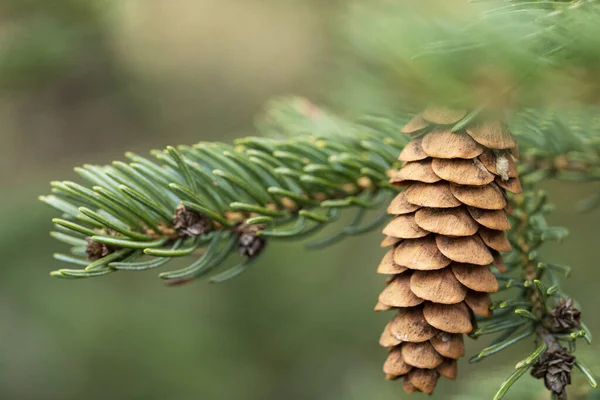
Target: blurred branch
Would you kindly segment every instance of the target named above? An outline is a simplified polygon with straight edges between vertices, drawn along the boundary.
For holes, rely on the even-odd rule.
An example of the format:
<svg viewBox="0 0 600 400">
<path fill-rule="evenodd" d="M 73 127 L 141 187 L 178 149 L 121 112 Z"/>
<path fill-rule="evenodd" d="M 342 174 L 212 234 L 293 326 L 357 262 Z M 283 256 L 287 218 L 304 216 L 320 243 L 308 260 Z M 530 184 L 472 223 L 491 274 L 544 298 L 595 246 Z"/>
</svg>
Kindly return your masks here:
<svg viewBox="0 0 600 400">
<path fill-rule="evenodd" d="M 459 107 L 473 109 L 491 93 L 498 93 L 502 87 L 518 87 L 511 97 L 511 102 L 521 107 L 537 107 L 555 104 L 562 106 L 574 100 L 596 105 L 600 98 L 597 84 L 600 29 L 596 23 L 600 12 L 600 3 L 596 0 L 566 1 L 512 1 L 489 0 L 468 2 L 398 2 L 380 1 L 354 4 L 339 20 L 338 26 L 340 63 L 331 78 L 341 82 L 343 93 L 335 98 L 346 106 L 358 103 L 363 113 L 370 103 L 393 105 L 397 107 L 423 107 L 433 99 L 440 104 L 455 104 Z"/>
</svg>

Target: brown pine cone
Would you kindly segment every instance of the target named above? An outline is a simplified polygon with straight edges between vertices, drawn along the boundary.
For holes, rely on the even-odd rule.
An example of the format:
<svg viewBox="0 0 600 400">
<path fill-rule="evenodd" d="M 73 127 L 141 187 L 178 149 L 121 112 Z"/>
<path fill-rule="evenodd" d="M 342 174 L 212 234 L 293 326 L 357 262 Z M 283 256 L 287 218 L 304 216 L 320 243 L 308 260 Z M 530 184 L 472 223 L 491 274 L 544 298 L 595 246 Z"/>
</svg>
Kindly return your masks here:
<svg viewBox="0 0 600 400">
<path fill-rule="evenodd" d="M 87 237 L 86 240 L 87 243 L 86 252 L 88 259 L 93 261 L 98 260 L 114 252 L 114 248 L 110 247 L 105 244 L 103 244 L 92 241 L 91 237 Z"/>
<path fill-rule="evenodd" d="M 180 205 L 177 209 L 172 221 L 173 223 L 173 228 L 178 232 L 179 236 L 189 236 L 191 237 L 200 236 L 209 232 L 212 228 L 212 222 L 208 217 L 192 210 L 187 209 L 184 205 Z"/>
<path fill-rule="evenodd" d="M 560 299 L 550 312 L 548 319 L 549 328 L 554 332 L 564 332 L 569 331 L 575 328 L 579 328 L 581 324 L 581 312 L 574 305 L 572 297 L 567 300 Z"/>
<path fill-rule="evenodd" d="M 383 369 L 388 379 L 404 377 L 404 391 L 432 393 L 440 375 L 455 380 L 457 373 L 457 359 L 464 355 L 463 335 L 474 329 L 474 315 L 490 316 L 490 293 L 498 290 L 498 282 L 488 267 L 493 264 L 500 270 L 504 269 L 500 252 L 512 250 L 504 231 L 511 228 L 506 214 L 507 204 L 505 190 L 517 193 L 521 191 L 512 152 L 516 148 L 512 136 L 501 122 L 486 121 L 470 125 L 454 134 L 449 130 L 466 115 L 466 111 L 430 107 L 402 128 L 403 133 L 411 134 L 414 138 L 401 152 L 399 159 L 405 162 L 401 169 L 392 174 L 391 183 L 406 188 L 389 204 L 388 213 L 396 217 L 382 230 L 387 237 L 381 245 L 394 247 L 384 256 L 377 273 L 391 275 L 375 309 L 380 310 L 394 309 L 397 313 L 381 335 L 380 344 L 390 350 Z"/>
<path fill-rule="evenodd" d="M 115 248 L 112 247 L 105 244 L 94 242 L 91 237 L 87 237 L 86 240 L 87 243 L 86 252 L 88 259 L 93 261 L 98 260 L 106 256 L 115 252 Z M 98 234 L 106 236 L 113 236 L 117 237 L 120 235 L 113 230 L 107 229 L 97 229 Z"/>
<path fill-rule="evenodd" d="M 238 253 L 242 256 L 253 258 L 257 257 L 264 249 L 267 243 L 264 237 L 257 235 L 264 227 L 264 225 L 249 225 L 242 223 L 235 228 L 238 234 Z"/>
<path fill-rule="evenodd" d="M 241 256 L 245 256 L 251 258 L 258 256 L 265 246 L 266 242 L 264 238 L 256 234 L 256 232 L 244 232 L 240 234 L 238 242 L 238 251 Z"/>
<path fill-rule="evenodd" d="M 537 363 L 533 365 L 531 373 L 535 378 L 542 379 L 543 377 L 546 388 L 554 393 L 561 399 L 566 398 L 566 386 L 571 384 L 571 372 L 576 358 L 567 351 L 567 350 L 560 346 L 556 347 L 545 352 L 540 358 Z"/>
</svg>

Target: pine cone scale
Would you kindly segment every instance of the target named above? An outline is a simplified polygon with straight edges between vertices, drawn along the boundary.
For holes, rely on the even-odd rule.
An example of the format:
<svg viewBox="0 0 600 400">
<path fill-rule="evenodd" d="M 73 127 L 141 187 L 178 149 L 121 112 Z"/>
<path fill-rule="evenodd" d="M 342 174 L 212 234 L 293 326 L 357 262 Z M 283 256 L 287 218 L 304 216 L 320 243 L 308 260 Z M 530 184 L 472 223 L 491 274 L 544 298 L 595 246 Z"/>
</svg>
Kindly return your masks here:
<svg viewBox="0 0 600 400">
<path fill-rule="evenodd" d="M 467 288 L 458 281 L 450 268 L 442 268 L 444 269 L 433 271 L 414 271 L 410 278 L 410 291 L 419 298 L 437 303 L 446 304 L 454 304 L 459 303 L 465 299 L 467 292 Z"/>
<path fill-rule="evenodd" d="M 415 214 L 415 223 L 422 229 L 431 233 L 435 233 L 450 236 L 471 236 L 475 234 L 480 227 L 463 206 L 458 208 L 443 209 L 429 208 L 419 209 Z"/>
</svg>

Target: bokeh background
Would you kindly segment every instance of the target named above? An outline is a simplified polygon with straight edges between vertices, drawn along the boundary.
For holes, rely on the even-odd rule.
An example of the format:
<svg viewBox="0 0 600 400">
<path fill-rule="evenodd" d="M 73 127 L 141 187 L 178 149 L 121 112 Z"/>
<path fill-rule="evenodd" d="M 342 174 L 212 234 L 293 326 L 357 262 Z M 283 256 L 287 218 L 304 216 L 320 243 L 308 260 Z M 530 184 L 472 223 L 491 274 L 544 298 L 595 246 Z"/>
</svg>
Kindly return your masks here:
<svg viewBox="0 0 600 400">
<path fill-rule="evenodd" d="M 219 286 L 198 282 L 183 287 L 165 288 L 152 271 L 145 273 L 121 273 L 79 282 L 51 279 L 47 273 L 62 266 L 50 256 L 60 245 L 48 236 L 54 212 L 36 200 L 49 190 L 48 180 L 77 180 L 71 167 L 85 163 L 107 163 L 129 150 L 142 153 L 171 144 L 193 143 L 202 140 L 226 140 L 253 133 L 253 118 L 270 97 L 294 93 L 329 105 L 335 27 L 344 2 L 273 0 L 1 0 L 0 5 L 0 293 L 0 399 L 137 399 L 352 400 L 405 398 L 399 384 L 384 381 L 380 369 L 386 353 L 377 345 L 378 337 L 388 317 L 371 311 L 383 281 L 373 272 L 382 254 L 377 234 L 348 240 L 321 252 L 305 252 L 300 243 L 271 245 L 259 264 L 248 273 Z M 577 213 L 575 202 L 600 188 L 589 184 L 546 184 L 557 209 L 550 222 L 568 227 L 572 236 L 561 245 L 545 249 L 546 259 L 574 266 L 573 277 L 564 285 L 581 303 L 590 330 L 600 332 L 597 291 L 600 212 Z M 520 352 L 508 351 L 473 367 L 462 361 L 459 382 L 441 382 L 434 399 L 488 399 L 531 344 L 524 343 Z M 512 399 L 546 399 L 541 382 L 523 378 L 508 397 Z M 598 347 L 580 348 L 579 357 L 600 367 Z M 473 355 L 486 341 L 469 342 L 468 352 Z M 578 377 L 573 388 L 578 393 L 586 384 Z"/>
</svg>

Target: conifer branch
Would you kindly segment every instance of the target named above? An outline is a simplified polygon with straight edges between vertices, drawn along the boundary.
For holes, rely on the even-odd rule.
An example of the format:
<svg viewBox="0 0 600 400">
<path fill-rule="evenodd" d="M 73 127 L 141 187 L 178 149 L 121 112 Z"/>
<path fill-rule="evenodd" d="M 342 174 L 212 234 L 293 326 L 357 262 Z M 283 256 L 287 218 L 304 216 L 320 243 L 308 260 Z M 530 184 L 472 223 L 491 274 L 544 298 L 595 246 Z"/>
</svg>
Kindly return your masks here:
<svg viewBox="0 0 600 400">
<path fill-rule="evenodd" d="M 251 137 L 237 140 L 234 144 L 204 143 L 152 152 L 154 160 L 127 152 L 128 163 L 116 162 L 107 166 L 85 165 L 75 170 L 90 186 L 69 182 L 52 182 L 52 194 L 40 199 L 59 211 L 62 216 L 53 220 L 56 230 L 50 235 L 71 247 L 70 254 L 54 254 L 55 259 L 76 266 L 52 272 L 53 276 L 63 278 L 96 277 L 122 270 L 146 270 L 164 266 L 176 258 L 187 257 L 193 259 L 187 267 L 158 275 L 169 285 L 179 285 L 211 274 L 211 282 L 221 282 L 243 273 L 255 262 L 268 242 L 284 239 L 296 240 L 314 236 L 324 227 L 335 222 L 346 209 L 355 213 L 354 220 L 331 237 L 309 244 L 309 248 L 320 248 L 337 242 L 347 236 L 361 234 L 375 229 L 388 220 L 385 213 L 370 221 L 364 221 L 367 211 L 381 209 L 398 190 L 389 183 L 390 171 L 398 166 L 397 157 L 409 138 L 398 134 L 404 117 L 368 116 L 352 122 L 324 111 L 301 99 L 274 103 L 257 126 L 272 136 L 293 136 L 282 138 Z M 573 351 L 577 339 L 592 340 L 585 324 L 565 325 L 564 318 L 578 313 L 574 304 L 560 287 L 561 276 L 568 276 L 570 269 L 562 265 L 543 263 L 537 250 L 544 242 L 563 239 L 567 230 L 547 226 L 543 216 L 551 210 L 544 195 L 530 191 L 512 198 L 514 213 L 510 238 L 514 251 L 506 258 L 507 272 L 495 272 L 503 293 L 517 290 L 515 295 L 492 302 L 493 316 L 482 322 L 470 335 L 474 337 L 498 333 L 498 337 L 470 361 L 477 362 L 531 337 L 535 338 L 535 351 L 518 363 L 515 372 L 501 387 L 496 398 L 502 398 L 513 383 L 533 368 L 534 375 L 552 381 L 565 383 L 573 365 L 583 371 L 593 387 L 597 385 L 590 371 L 577 360 L 570 361 L 563 350 Z M 600 153 L 594 138 L 596 126 L 593 119 L 582 119 L 590 129 L 580 129 L 581 124 L 561 122 L 566 118 L 573 122 L 573 114 L 556 114 L 527 111 L 511 119 L 511 126 L 522 144 L 522 178 L 529 188 L 544 178 L 566 179 L 564 171 L 577 172 L 583 181 L 596 180 L 595 163 Z M 568 361 L 568 374 L 549 377 L 540 360 L 547 360 L 552 349 Z M 226 261 L 237 250 L 241 259 L 228 269 L 222 269 Z"/>
<path fill-rule="evenodd" d="M 58 277 L 88 277 L 105 275 L 118 270 L 139 270 L 162 267 L 176 257 L 195 254 L 207 248 L 216 253 L 235 252 L 234 238 L 241 236 L 240 226 L 253 226 L 252 231 L 265 239 L 298 239 L 314 235 L 326 225 L 334 222 L 343 209 L 355 209 L 355 221 L 330 238 L 311 244 L 309 248 L 320 248 L 337 242 L 345 237 L 371 231 L 387 220 L 383 214 L 370 224 L 362 222 L 367 210 L 380 207 L 397 190 L 388 183 L 389 173 L 408 138 L 397 133 L 406 119 L 404 113 L 396 117 L 366 115 L 353 122 L 330 113 L 303 99 L 294 98 L 273 102 L 257 125 L 268 136 L 292 136 L 280 139 L 253 137 L 239 139 L 235 144 L 207 143 L 152 152 L 154 160 L 131 153 L 126 153 L 129 163 L 116 162 L 108 166 L 85 165 L 74 170 L 91 185 L 87 187 L 73 182 L 52 182 L 52 194 L 39 198 L 62 213 L 54 222 L 57 230 L 51 236 L 72 246 L 70 254 L 54 254 L 56 259 L 87 269 L 62 269 L 52 274 Z M 594 138 L 600 127 L 598 118 L 589 112 L 571 112 L 563 114 L 526 111 L 512 119 L 510 125 L 521 144 L 522 161 L 521 168 L 526 182 L 545 178 L 598 180 L 597 166 L 600 161 L 600 144 Z M 160 275 L 165 279 L 190 279 L 219 267 L 223 260 L 210 254 L 189 269 Z M 185 225 L 175 228 L 177 210 L 182 204 L 188 217 L 204 219 L 211 231 L 196 237 Z M 592 205 L 599 202 L 600 195 L 586 202 Z M 245 271 L 247 267 L 235 266 L 234 271 Z"/>
<path fill-rule="evenodd" d="M 336 220 L 343 209 L 355 209 L 356 216 L 352 224 L 344 228 L 334 237 L 312 245 L 318 247 L 334 242 L 347 235 L 355 235 L 374 229 L 385 220 L 381 217 L 367 224 L 363 221 L 366 210 L 380 208 L 395 190 L 388 182 L 387 170 L 401 149 L 402 139 L 387 140 L 385 134 L 366 127 L 346 124 L 346 128 L 355 130 L 345 137 L 327 138 L 309 137 L 281 140 L 252 137 L 238 140 L 235 145 L 204 143 L 152 152 L 156 161 L 127 152 L 128 163 L 116 162 L 108 166 L 85 165 L 74 170 L 92 186 L 88 187 L 72 182 L 52 182 L 52 194 L 39 198 L 63 214 L 53 220 L 57 230 L 51 236 L 72 246 L 70 254 L 55 254 L 58 260 L 86 268 L 82 269 L 61 269 L 52 273 L 54 277 L 73 278 L 100 276 L 119 270 L 141 270 L 160 267 L 177 257 L 199 254 L 197 260 L 184 269 L 161 273 L 160 277 L 171 283 L 179 283 L 208 274 L 220 266 L 236 248 L 243 257 L 240 264 L 214 277 L 213 281 L 221 281 L 245 270 L 247 265 L 259 256 L 266 240 L 295 239 L 311 236 Z"/>
</svg>

